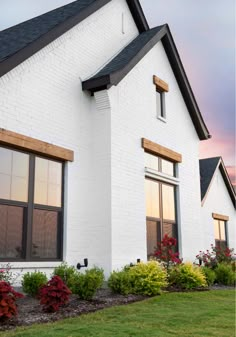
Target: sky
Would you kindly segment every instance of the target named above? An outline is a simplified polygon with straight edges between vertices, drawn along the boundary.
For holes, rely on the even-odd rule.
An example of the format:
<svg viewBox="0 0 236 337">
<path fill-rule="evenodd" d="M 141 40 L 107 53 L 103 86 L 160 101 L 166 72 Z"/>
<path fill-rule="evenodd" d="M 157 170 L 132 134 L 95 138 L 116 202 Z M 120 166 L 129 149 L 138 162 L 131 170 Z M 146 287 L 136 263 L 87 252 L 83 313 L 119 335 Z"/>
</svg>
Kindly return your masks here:
<svg viewBox="0 0 236 337">
<path fill-rule="evenodd" d="M 140 0 L 143 9 L 150 27 L 168 23 L 190 83 L 202 114 L 212 137 L 210 140 L 200 142 L 200 158 L 222 156 L 225 163 L 232 182 L 236 187 L 235 166 L 236 168 L 235 137 L 235 63 L 235 22 L 236 0 Z M 53 9 L 72 2 L 71 0 L 0 0 L 0 31 Z"/>
</svg>

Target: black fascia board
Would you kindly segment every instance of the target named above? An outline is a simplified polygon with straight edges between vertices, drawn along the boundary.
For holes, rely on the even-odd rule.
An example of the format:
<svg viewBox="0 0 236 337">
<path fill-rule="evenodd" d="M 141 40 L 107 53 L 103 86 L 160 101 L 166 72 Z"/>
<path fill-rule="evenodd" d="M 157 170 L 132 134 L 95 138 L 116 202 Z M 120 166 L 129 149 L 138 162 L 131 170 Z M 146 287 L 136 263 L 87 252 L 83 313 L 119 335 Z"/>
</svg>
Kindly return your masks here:
<svg viewBox="0 0 236 337">
<path fill-rule="evenodd" d="M 141 6 L 139 0 L 126 0 L 129 8 L 136 24 L 139 31 L 141 33 L 145 31 L 149 30 L 149 26 L 143 11 Z"/>
<path fill-rule="evenodd" d="M 168 25 L 166 25 L 167 32 L 165 36 L 163 37 L 162 42 L 168 58 L 171 65 L 177 81 L 183 97 L 186 105 L 188 109 L 192 120 L 195 127 L 200 140 L 205 140 L 211 138 L 210 134 L 204 121 L 197 103 L 189 82 L 182 63 L 179 55 L 174 41 Z"/>
<path fill-rule="evenodd" d="M 226 168 L 224 164 L 222 157 L 221 160 L 219 167 L 221 173 L 227 189 L 230 196 L 235 209 L 236 209 L 236 195 L 235 191 L 233 187 L 230 179 Z"/>
<path fill-rule="evenodd" d="M 0 77 L 7 73 L 21 63 L 34 54 L 69 30 L 92 14 L 112 0 L 97 0 L 76 15 L 69 18 L 52 29 L 31 43 L 14 54 L 10 56 L 1 62 L 0 63 Z"/>
<path fill-rule="evenodd" d="M 99 83 L 103 82 L 102 83 L 101 85 L 104 89 L 104 84 L 106 85 L 106 89 L 109 89 L 111 86 L 116 85 L 132 70 L 135 66 L 155 45 L 164 35 L 166 31 L 165 25 L 140 49 L 140 50 L 127 64 L 120 69 L 105 76 L 97 77 L 96 76 L 82 82 L 82 89 L 85 90 L 89 90 L 92 92 L 103 90 L 102 88 L 101 90 Z M 103 80 L 107 80 L 106 84 Z"/>
</svg>

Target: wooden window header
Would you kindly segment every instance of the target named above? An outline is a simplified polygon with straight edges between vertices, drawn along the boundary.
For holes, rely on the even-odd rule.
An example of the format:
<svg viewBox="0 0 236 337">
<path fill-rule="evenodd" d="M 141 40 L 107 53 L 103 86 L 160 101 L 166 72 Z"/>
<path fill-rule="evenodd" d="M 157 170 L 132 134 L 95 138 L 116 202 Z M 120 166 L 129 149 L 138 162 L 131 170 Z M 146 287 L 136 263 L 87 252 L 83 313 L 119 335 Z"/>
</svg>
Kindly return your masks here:
<svg viewBox="0 0 236 337">
<path fill-rule="evenodd" d="M 10 131 L 0 128 L 0 144 L 9 146 L 13 146 L 18 149 L 30 151 L 37 154 L 45 155 L 49 157 L 66 161 L 74 161 L 74 152 L 70 150 L 42 141 L 26 136 Z"/>
<path fill-rule="evenodd" d="M 178 163 L 182 162 L 182 155 L 174 151 L 160 145 L 144 138 L 142 138 L 142 147 L 148 152 L 161 157 L 168 160 Z"/>
<path fill-rule="evenodd" d="M 228 221 L 229 220 L 229 216 L 219 214 L 213 213 L 212 212 L 212 217 L 217 220 Z"/>
<path fill-rule="evenodd" d="M 167 92 L 169 91 L 169 87 L 168 83 L 167 83 L 159 78 L 155 75 L 153 75 L 153 82 L 156 86 L 156 90 L 159 92 Z"/>
</svg>

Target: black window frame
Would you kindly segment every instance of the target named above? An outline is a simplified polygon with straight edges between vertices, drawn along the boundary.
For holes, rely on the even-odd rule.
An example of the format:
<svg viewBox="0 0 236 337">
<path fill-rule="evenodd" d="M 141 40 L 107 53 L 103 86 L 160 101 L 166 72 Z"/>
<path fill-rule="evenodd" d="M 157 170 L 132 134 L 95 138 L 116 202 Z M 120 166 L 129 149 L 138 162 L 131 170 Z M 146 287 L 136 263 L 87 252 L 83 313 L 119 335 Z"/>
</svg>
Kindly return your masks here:
<svg viewBox="0 0 236 337">
<path fill-rule="evenodd" d="M 23 219 L 22 242 L 22 258 L 13 258 L 9 257 L 3 258 L 0 257 L 0 262 L 30 262 L 57 261 L 62 261 L 63 257 L 63 242 L 64 230 L 63 226 L 64 212 L 64 190 L 65 162 L 53 158 L 49 156 L 37 154 L 12 147 L 0 145 L 1 148 L 7 149 L 11 151 L 15 151 L 29 155 L 29 165 L 28 188 L 28 201 L 26 202 L 4 199 L 0 199 L 0 205 L 16 206 L 23 207 Z M 35 174 L 35 162 L 37 157 L 40 158 L 56 162 L 62 164 L 61 191 L 61 207 L 38 204 L 34 203 L 34 196 Z M 33 218 L 33 213 L 34 209 L 46 210 L 50 211 L 54 211 L 58 213 L 58 220 L 57 227 L 58 225 L 57 238 L 57 258 L 39 258 L 32 256 L 32 248 Z"/>
</svg>

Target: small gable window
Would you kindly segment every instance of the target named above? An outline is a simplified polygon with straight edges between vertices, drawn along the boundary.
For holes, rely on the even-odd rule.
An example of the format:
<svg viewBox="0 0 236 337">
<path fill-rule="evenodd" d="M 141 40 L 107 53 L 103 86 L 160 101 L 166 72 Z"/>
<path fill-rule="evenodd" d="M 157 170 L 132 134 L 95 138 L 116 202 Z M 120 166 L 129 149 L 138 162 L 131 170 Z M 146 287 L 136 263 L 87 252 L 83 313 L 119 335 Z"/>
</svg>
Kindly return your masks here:
<svg viewBox="0 0 236 337">
<path fill-rule="evenodd" d="M 159 118 L 165 120 L 166 118 L 166 110 L 165 97 L 165 93 L 169 91 L 169 87 L 167 83 L 156 76 L 154 74 L 153 78 L 153 82 L 156 88 L 156 104 L 157 118 Z"/>
</svg>

